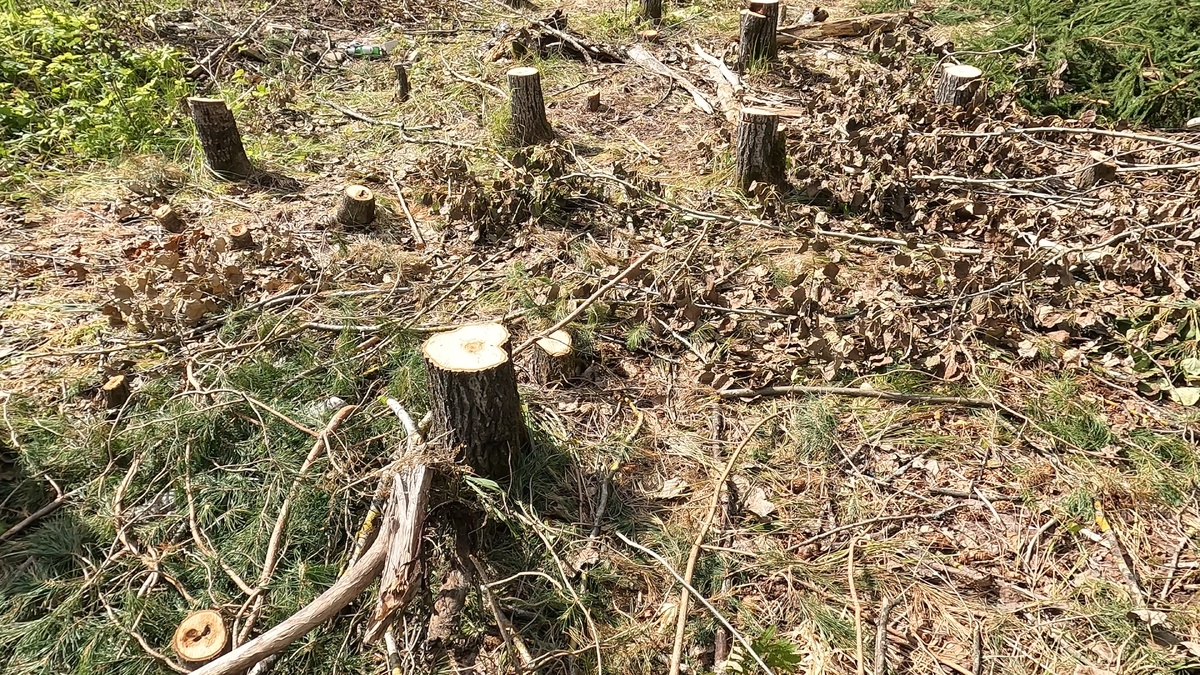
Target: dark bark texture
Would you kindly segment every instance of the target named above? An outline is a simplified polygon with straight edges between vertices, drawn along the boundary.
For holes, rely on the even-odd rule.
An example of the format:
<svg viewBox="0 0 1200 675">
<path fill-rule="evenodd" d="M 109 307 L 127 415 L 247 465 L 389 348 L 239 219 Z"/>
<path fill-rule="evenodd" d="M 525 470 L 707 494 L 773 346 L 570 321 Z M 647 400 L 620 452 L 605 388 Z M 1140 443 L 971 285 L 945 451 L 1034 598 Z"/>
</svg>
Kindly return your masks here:
<svg viewBox="0 0 1200 675">
<path fill-rule="evenodd" d="M 663 15 L 663 0 L 639 0 L 639 18 L 644 21 L 650 21 L 656 23 L 660 23 Z"/>
<path fill-rule="evenodd" d="M 754 183 L 782 186 L 785 184 L 785 141 L 778 129 L 778 116 L 770 111 L 755 109 L 743 109 L 737 130 L 735 172 L 739 189 L 749 190 Z"/>
<path fill-rule="evenodd" d="M 976 94 L 983 82 L 978 71 L 972 68 L 951 67 L 944 70 L 935 90 L 935 100 L 939 103 L 965 108 L 973 104 Z"/>
<path fill-rule="evenodd" d="M 772 20 L 765 16 L 749 10 L 743 10 L 741 14 L 738 63 L 740 70 L 744 72 L 755 65 L 764 64 L 774 60 L 777 54 L 776 33 L 776 28 Z"/>
<path fill-rule="evenodd" d="M 511 131 L 514 142 L 521 147 L 550 141 L 554 136 L 554 132 L 547 119 L 539 71 L 533 68 L 523 67 L 508 71 L 508 83 L 510 91 L 511 119 Z"/>
<path fill-rule="evenodd" d="M 336 218 L 340 223 L 348 225 L 367 225 L 375 219 L 376 208 L 374 196 L 371 190 L 363 186 L 353 185 L 345 187 Z"/>
<path fill-rule="evenodd" d="M 230 180 L 244 179 L 252 176 L 254 172 L 253 166 L 247 156 L 232 112 L 226 105 L 224 101 L 219 99 L 189 98 L 191 116 L 210 170 L 219 178 Z"/>
</svg>

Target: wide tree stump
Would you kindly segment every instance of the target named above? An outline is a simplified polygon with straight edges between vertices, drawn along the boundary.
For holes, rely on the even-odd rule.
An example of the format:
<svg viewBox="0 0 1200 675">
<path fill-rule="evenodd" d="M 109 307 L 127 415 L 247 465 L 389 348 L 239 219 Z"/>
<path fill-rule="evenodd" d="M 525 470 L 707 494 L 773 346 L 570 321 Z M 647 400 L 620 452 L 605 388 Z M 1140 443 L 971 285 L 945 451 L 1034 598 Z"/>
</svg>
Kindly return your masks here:
<svg viewBox="0 0 1200 675">
<path fill-rule="evenodd" d="M 779 0 L 752 0 L 748 5 L 749 11 L 760 14 L 768 18 L 775 27 L 779 26 L 781 15 L 781 6 Z"/>
<path fill-rule="evenodd" d="M 786 184 L 785 171 L 786 143 L 783 135 L 778 128 L 778 114 L 774 111 L 762 108 L 747 107 L 741 109 L 736 139 L 735 175 L 738 186 L 744 191 L 749 191 L 754 183 L 782 186 Z"/>
<path fill-rule="evenodd" d="M 744 72 L 753 67 L 763 65 L 775 59 L 777 53 L 776 32 L 776 27 L 772 20 L 762 14 L 749 10 L 742 10 L 741 14 L 738 65 L 740 70 Z"/>
<path fill-rule="evenodd" d="M 394 68 L 397 80 L 396 100 L 399 102 L 404 102 L 408 100 L 410 93 L 410 85 L 406 66 L 402 63 L 395 63 Z"/>
<path fill-rule="evenodd" d="M 375 218 L 376 209 L 374 193 L 363 185 L 350 185 L 344 188 L 341 201 L 336 214 L 336 221 L 346 225 L 366 225 L 371 223 Z"/>
<path fill-rule="evenodd" d="M 432 437 L 443 437 L 449 446 L 457 450 L 459 457 L 480 475 L 495 479 L 507 479 L 513 466 L 527 447 L 529 442 L 516 384 L 515 370 L 511 359 L 510 333 L 500 324 L 473 324 L 432 336 L 422 346 L 430 392 L 432 419 Z"/>
<path fill-rule="evenodd" d="M 184 229 L 185 223 L 175 210 L 168 204 L 164 204 L 151 211 L 154 218 L 165 231 L 172 233 L 181 233 Z"/>
<path fill-rule="evenodd" d="M 539 70 L 531 67 L 518 67 L 508 71 L 507 76 L 510 93 L 511 119 L 510 123 L 512 139 L 518 146 L 525 146 L 545 142 L 554 138 L 554 131 L 547 120 Z"/>
<path fill-rule="evenodd" d="M 250 249 L 255 247 L 255 243 L 252 234 L 244 223 L 235 223 L 228 226 L 226 230 L 226 234 L 233 249 Z"/>
<path fill-rule="evenodd" d="M 656 24 L 661 22 L 663 14 L 663 4 L 662 0 L 639 0 L 638 15 L 639 19 L 652 22 Z"/>
<path fill-rule="evenodd" d="M 531 352 L 531 373 L 534 380 L 543 385 L 558 383 L 574 378 L 579 374 L 579 360 L 574 347 L 571 334 L 564 330 L 559 330 L 537 341 Z"/>
<path fill-rule="evenodd" d="M 201 610 L 189 614 L 178 626 L 172 641 L 173 651 L 185 662 L 194 666 L 210 661 L 220 655 L 225 649 L 228 639 L 228 633 L 220 613 L 214 610 Z"/>
<path fill-rule="evenodd" d="M 246 154 L 233 114 L 223 99 L 199 98 L 192 97 L 188 99 L 193 122 L 208 165 L 213 174 L 222 179 L 233 180 L 248 178 L 253 175 L 254 169 Z"/>
<path fill-rule="evenodd" d="M 967 65 L 951 65 L 945 67 L 935 89 L 935 100 L 939 103 L 964 108 L 972 105 L 977 93 L 983 85 L 982 71 L 975 67 Z"/>
</svg>

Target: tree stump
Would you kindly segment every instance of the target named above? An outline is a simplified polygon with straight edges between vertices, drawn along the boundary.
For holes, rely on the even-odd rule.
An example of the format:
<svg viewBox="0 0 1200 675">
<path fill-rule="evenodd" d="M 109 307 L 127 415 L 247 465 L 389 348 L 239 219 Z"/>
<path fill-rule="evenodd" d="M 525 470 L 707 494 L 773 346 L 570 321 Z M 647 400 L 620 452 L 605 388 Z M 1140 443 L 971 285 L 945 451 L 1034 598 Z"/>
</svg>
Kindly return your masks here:
<svg viewBox="0 0 1200 675">
<path fill-rule="evenodd" d="M 408 100 L 410 93 L 410 85 L 406 68 L 403 63 L 395 63 L 394 67 L 397 80 L 397 85 L 396 100 L 400 102 L 404 102 Z"/>
<path fill-rule="evenodd" d="M 762 14 L 749 10 L 742 10 L 741 15 L 739 45 L 739 57 L 738 62 L 739 68 L 743 73 L 752 67 L 770 62 L 775 59 L 777 53 L 776 34 L 776 28 L 772 20 Z"/>
<path fill-rule="evenodd" d="M 220 613 L 214 610 L 201 610 L 189 614 L 177 627 L 172 642 L 173 651 L 187 664 L 197 665 L 210 661 L 220 655 L 225 649 L 228 639 L 228 633 Z"/>
<path fill-rule="evenodd" d="M 1116 180 L 1118 175 L 1118 166 L 1112 159 L 1097 151 L 1090 151 L 1089 156 L 1089 164 L 1076 176 L 1076 186 L 1081 189 L 1089 188 L 1103 182 L 1111 182 Z"/>
<path fill-rule="evenodd" d="M 233 249 L 247 249 L 254 248 L 255 244 L 253 237 L 247 226 L 241 223 L 233 223 L 226 228 L 226 234 Z"/>
<path fill-rule="evenodd" d="M 162 228 L 166 231 L 172 233 L 181 233 L 184 229 L 185 225 L 182 219 L 174 209 L 168 204 L 164 204 L 152 210 L 152 215 Z"/>
<path fill-rule="evenodd" d="M 737 130 L 735 168 L 737 184 L 743 191 L 749 191 L 754 183 L 783 186 L 785 182 L 785 167 L 786 143 L 783 135 L 778 128 L 778 114 L 770 109 L 748 107 L 741 109 L 740 118 Z"/>
<path fill-rule="evenodd" d="M 588 96 L 585 102 L 585 110 L 588 112 L 600 112 L 602 107 L 601 100 L 601 95 L 599 91 L 592 91 Z"/>
<path fill-rule="evenodd" d="M 524 146 L 550 141 L 554 136 L 554 132 L 547 119 L 539 72 L 535 67 L 518 67 L 508 71 L 507 76 L 510 93 L 511 117 L 511 136 L 518 146 Z"/>
<path fill-rule="evenodd" d="M 248 178 L 255 172 L 246 154 L 233 114 L 222 99 L 198 98 L 193 97 L 188 99 L 193 122 L 208 165 L 213 174 L 222 179 L 233 180 Z"/>
<path fill-rule="evenodd" d="M 659 31 L 655 30 L 645 30 L 638 33 L 639 38 L 647 42 L 658 42 L 660 37 Z"/>
<path fill-rule="evenodd" d="M 101 394 L 107 409 L 116 409 L 122 407 L 128 400 L 130 396 L 129 379 L 126 375 L 118 374 L 109 378 L 101 388 Z"/>
<path fill-rule="evenodd" d="M 534 380 L 543 385 L 547 385 L 565 381 L 577 376 L 579 372 L 579 363 L 571 334 L 564 330 L 559 330 L 546 337 L 539 339 L 532 350 L 531 363 L 531 373 Z"/>
<path fill-rule="evenodd" d="M 748 5 L 749 11 L 760 14 L 768 18 L 773 26 L 778 26 L 781 18 L 781 6 L 778 0 L 751 0 Z"/>
<path fill-rule="evenodd" d="M 422 346 L 429 386 L 432 418 L 432 437 L 442 436 L 451 448 L 455 448 L 463 460 L 480 475 L 495 479 L 505 479 L 529 443 L 517 389 L 508 330 L 499 324 L 472 324 L 432 336 Z"/>
<path fill-rule="evenodd" d="M 935 98 L 936 102 L 962 108 L 970 106 L 983 83 L 981 70 L 975 67 L 966 65 L 952 65 L 944 68 L 935 90 Z"/>
<path fill-rule="evenodd" d="M 358 185 L 349 185 L 344 189 L 341 201 L 336 214 L 336 221 L 346 225 L 368 225 L 374 220 L 376 208 L 374 195 L 372 191 L 364 186 Z"/>
<path fill-rule="evenodd" d="M 663 14 L 663 4 L 662 0 L 639 0 L 639 8 L 638 13 L 639 19 L 657 24 L 661 22 Z"/>
</svg>

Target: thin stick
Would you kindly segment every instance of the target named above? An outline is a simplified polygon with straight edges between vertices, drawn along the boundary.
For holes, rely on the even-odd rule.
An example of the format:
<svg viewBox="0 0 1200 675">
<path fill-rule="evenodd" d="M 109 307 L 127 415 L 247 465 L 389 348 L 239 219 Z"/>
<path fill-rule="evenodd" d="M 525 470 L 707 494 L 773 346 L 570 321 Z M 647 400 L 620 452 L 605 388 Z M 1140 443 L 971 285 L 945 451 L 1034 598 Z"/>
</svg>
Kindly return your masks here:
<svg viewBox="0 0 1200 675">
<path fill-rule="evenodd" d="M 857 543 L 857 538 L 850 540 L 848 551 L 847 574 L 850 597 L 853 606 L 855 621 L 856 655 L 856 669 L 857 675 L 865 675 L 865 668 L 862 623 L 862 607 L 857 592 L 856 582 L 854 570 L 855 552 L 855 547 Z"/>
<path fill-rule="evenodd" d="M 28 516 L 18 523 L 14 525 L 0 535 L 0 541 L 4 541 L 17 534 L 35 522 L 56 510 L 69 499 L 86 489 L 82 486 L 64 494 L 59 490 L 58 496 L 53 500 Z"/>
<path fill-rule="evenodd" d="M 719 396 L 724 399 L 801 394 L 831 395 L 851 397 L 871 398 L 890 401 L 962 406 L 962 407 L 996 409 L 1000 407 L 996 402 L 963 397 L 900 393 L 858 388 L 791 385 L 793 386 L 768 387 L 760 389 L 729 389 L 718 392 Z"/>
<path fill-rule="evenodd" d="M 610 281 L 600 288 L 563 319 L 550 328 L 532 337 L 513 351 L 512 356 L 516 356 L 533 345 L 540 339 L 562 329 L 575 319 L 602 296 L 618 284 L 650 258 L 656 251 L 648 251 L 636 260 Z"/>
<path fill-rule="evenodd" d="M 145 653 L 159 661 L 175 672 L 188 674 L 189 670 L 169 657 L 155 650 L 145 639 L 142 635 L 135 630 L 124 626 L 117 618 L 110 605 L 101 593 L 99 598 L 108 617 L 117 628 L 131 637 L 136 641 Z"/>
<path fill-rule="evenodd" d="M 893 609 L 899 601 L 899 596 L 883 603 L 877 621 L 877 628 L 875 640 L 874 661 L 874 675 L 887 675 L 888 668 L 887 659 L 887 629 L 890 615 Z"/>
<path fill-rule="evenodd" d="M 766 423 L 780 416 L 783 412 L 777 412 L 760 420 L 746 435 L 742 441 L 731 454 L 718 480 L 707 513 L 690 550 L 682 581 L 685 587 L 682 591 L 678 606 L 675 635 L 669 671 L 671 675 L 678 675 L 681 667 L 682 650 L 690 598 L 689 589 L 702 546 L 719 507 L 722 490 L 735 464 L 743 450 Z"/>
<path fill-rule="evenodd" d="M 629 546 L 651 557 L 690 592 L 700 603 L 706 607 L 719 622 L 723 625 L 751 656 L 767 675 L 774 675 L 773 671 L 764 661 L 747 638 L 735 629 L 729 622 L 702 594 L 683 579 L 681 575 L 673 569 L 667 561 L 650 549 L 641 545 L 630 539 L 618 531 L 614 530 L 614 534 L 623 542 Z"/>
<path fill-rule="evenodd" d="M 491 610 L 499 631 L 511 658 L 514 658 L 514 670 L 519 675 L 535 661 L 521 639 L 513 630 L 511 623 L 504 614 L 495 596 L 491 591 L 486 572 L 483 566 L 474 555 L 467 556 L 475 569 L 477 577 L 481 582 L 479 586 L 481 592 L 487 601 Z"/>
<path fill-rule="evenodd" d="M 426 243 L 408 206 L 405 198 L 393 172 L 389 168 L 389 180 L 392 187 L 396 193 L 400 204 L 405 215 L 410 225 L 411 230 L 419 249 L 425 248 Z"/>
<path fill-rule="evenodd" d="M 903 514 L 877 517 L 841 526 L 812 536 L 788 548 L 791 551 L 801 548 L 841 532 L 880 523 L 921 518 L 937 519 L 962 506 L 964 503 L 956 503 L 936 512 L 925 514 Z"/>
<path fill-rule="evenodd" d="M 418 320 L 422 317 L 432 308 L 437 306 L 454 292 L 477 272 L 500 256 L 502 252 L 492 255 L 481 263 L 465 275 L 448 290 L 433 302 L 425 306 L 411 319 L 404 325 L 404 330 L 411 330 Z"/>
<path fill-rule="evenodd" d="M 919 137 L 941 137 L 984 138 L 1041 133 L 1059 133 L 1069 135 L 1094 135 L 1128 139 L 1167 145 L 1193 151 L 1200 151 L 1200 145 L 1183 142 L 1164 137 L 1094 128 L 1040 127 L 1014 128 L 988 132 L 966 132 L 938 131 L 912 134 Z"/>
</svg>

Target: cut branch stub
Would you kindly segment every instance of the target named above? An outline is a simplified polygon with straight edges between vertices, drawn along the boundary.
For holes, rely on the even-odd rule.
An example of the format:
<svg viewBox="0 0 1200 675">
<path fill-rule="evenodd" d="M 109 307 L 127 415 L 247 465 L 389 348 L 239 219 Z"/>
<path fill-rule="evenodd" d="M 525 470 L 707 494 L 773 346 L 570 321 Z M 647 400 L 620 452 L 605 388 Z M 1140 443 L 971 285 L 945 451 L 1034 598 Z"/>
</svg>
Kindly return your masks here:
<svg viewBox="0 0 1200 675">
<path fill-rule="evenodd" d="M 554 138 L 554 132 L 547 119 L 539 71 L 531 67 L 518 67 L 508 71 L 507 76 L 510 91 L 511 129 L 512 138 L 517 145 L 524 146 L 545 142 Z"/>
<path fill-rule="evenodd" d="M 743 10 L 741 14 L 738 63 L 740 70 L 744 72 L 752 67 L 766 63 L 775 59 L 777 53 L 776 34 L 776 27 L 772 20 L 762 14 L 749 10 Z"/>
<path fill-rule="evenodd" d="M 531 372 L 534 380 L 543 385 L 566 381 L 577 376 L 579 371 L 579 363 L 571 334 L 564 330 L 558 330 L 537 341 L 532 351 L 531 362 Z"/>
<path fill-rule="evenodd" d="M 247 156 L 232 112 L 222 99 L 198 98 L 193 97 L 188 99 L 192 119 L 195 125 L 198 138 L 210 169 L 218 178 L 232 180 L 248 178 L 255 172 Z"/>
<path fill-rule="evenodd" d="M 638 15 L 641 20 L 656 23 L 660 23 L 663 15 L 663 0 L 639 0 L 639 8 Z"/>
<path fill-rule="evenodd" d="M 172 641 L 173 650 L 184 661 L 190 664 L 199 664 L 207 662 L 219 656 L 225 649 L 228 639 L 228 634 L 220 613 L 214 610 L 201 610 L 189 614 L 178 626 Z"/>
<path fill-rule="evenodd" d="M 410 93 L 410 85 L 407 71 L 404 63 L 395 63 L 394 67 L 397 80 L 397 86 L 396 99 L 400 102 L 404 102 L 408 100 Z"/>
<path fill-rule="evenodd" d="M 780 4 L 778 0 L 752 0 L 748 5 L 749 11 L 763 15 L 770 21 L 772 26 L 778 26 L 780 21 Z"/>
<path fill-rule="evenodd" d="M 422 345 L 429 385 L 433 428 L 431 437 L 442 436 L 467 464 L 483 477 L 505 479 L 529 442 L 517 390 L 515 370 L 511 359 L 510 333 L 500 324 L 473 324 L 432 336 Z"/>
<path fill-rule="evenodd" d="M 748 107 L 741 109 L 736 139 L 735 171 L 737 183 L 740 189 L 748 192 L 755 183 L 783 186 L 785 182 L 785 156 L 786 144 L 783 135 L 778 128 L 778 114 L 770 109 Z"/>
<path fill-rule="evenodd" d="M 935 91 L 935 99 L 938 103 L 956 106 L 961 108 L 972 105 L 983 84 L 982 71 L 975 67 L 967 65 L 951 65 L 944 68 Z"/>
<path fill-rule="evenodd" d="M 344 189 L 341 202 L 338 209 L 336 217 L 338 222 L 348 225 L 367 225 L 375 219 L 376 208 L 374 195 L 372 191 L 364 186 L 358 185 L 349 185 Z"/>
</svg>

